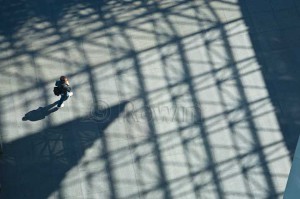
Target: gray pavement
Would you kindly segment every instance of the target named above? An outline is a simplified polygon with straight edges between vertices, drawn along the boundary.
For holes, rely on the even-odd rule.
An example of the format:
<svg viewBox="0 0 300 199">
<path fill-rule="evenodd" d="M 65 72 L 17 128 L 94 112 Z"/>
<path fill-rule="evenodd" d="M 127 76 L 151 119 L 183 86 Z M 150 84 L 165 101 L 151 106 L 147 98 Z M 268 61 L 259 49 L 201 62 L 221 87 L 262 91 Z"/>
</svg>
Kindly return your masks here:
<svg viewBox="0 0 300 199">
<path fill-rule="evenodd" d="M 299 112 L 299 56 L 300 4 L 295 0 L 277 0 L 273 2 L 265 0 L 225 1 L 187 0 L 118 1 L 78 0 L 59 1 L 53 0 L 39 0 L 4 2 L 0 9 L 0 19 L 4 21 L 0 27 L 0 133 L 3 149 L 0 164 L 1 199 L 77 199 L 134 198 L 149 199 L 172 198 L 178 199 L 209 198 L 241 199 L 282 198 L 287 182 L 299 134 L 300 117 Z M 54 103 L 59 99 L 52 92 L 55 81 L 62 75 L 69 77 L 74 94 L 65 104 L 64 108 L 57 110 Z M 297 197 L 291 193 L 288 199 Z"/>
</svg>

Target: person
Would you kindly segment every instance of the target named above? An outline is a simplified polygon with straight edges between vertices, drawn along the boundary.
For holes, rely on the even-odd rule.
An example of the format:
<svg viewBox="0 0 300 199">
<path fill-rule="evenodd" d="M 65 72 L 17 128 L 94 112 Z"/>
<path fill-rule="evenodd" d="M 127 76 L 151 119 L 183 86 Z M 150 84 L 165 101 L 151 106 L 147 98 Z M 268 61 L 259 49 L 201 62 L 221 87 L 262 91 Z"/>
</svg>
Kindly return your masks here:
<svg viewBox="0 0 300 199">
<path fill-rule="evenodd" d="M 64 101 L 65 101 L 74 94 L 73 93 L 72 91 L 71 93 L 72 88 L 71 90 L 70 84 L 67 77 L 65 76 L 61 76 L 59 80 L 57 82 L 56 80 L 55 86 L 57 86 L 60 90 L 60 95 L 61 97 L 59 101 L 58 102 L 57 107 L 60 108 L 64 107 Z"/>
</svg>

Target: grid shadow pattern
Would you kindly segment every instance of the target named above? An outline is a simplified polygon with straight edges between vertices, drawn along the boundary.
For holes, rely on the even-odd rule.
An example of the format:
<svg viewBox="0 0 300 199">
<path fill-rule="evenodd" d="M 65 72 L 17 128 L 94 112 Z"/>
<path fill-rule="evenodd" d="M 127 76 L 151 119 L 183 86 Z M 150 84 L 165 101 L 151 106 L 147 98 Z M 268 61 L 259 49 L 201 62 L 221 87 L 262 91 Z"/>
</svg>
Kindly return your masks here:
<svg viewBox="0 0 300 199">
<path fill-rule="evenodd" d="M 8 19 L 0 26 L 1 54 L 0 128 L 4 154 L 1 160 L 1 181 L 4 197 L 11 198 L 201 198 L 282 198 L 290 166 L 290 155 L 277 120 L 276 113 L 263 78 L 262 69 L 257 60 L 238 2 L 195 0 L 114 1 L 78 0 L 57 1 L 53 0 L 7 1 L 2 0 L 0 19 Z M 64 73 L 70 78 L 75 94 L 67 103 L 66 108 L 52 113 L 34 122 L 25 122 L 21 120 L 25 113 L 39 106 L 46 106 L 55 100 L 52 90 L 55 79 Z"/>
</svg>

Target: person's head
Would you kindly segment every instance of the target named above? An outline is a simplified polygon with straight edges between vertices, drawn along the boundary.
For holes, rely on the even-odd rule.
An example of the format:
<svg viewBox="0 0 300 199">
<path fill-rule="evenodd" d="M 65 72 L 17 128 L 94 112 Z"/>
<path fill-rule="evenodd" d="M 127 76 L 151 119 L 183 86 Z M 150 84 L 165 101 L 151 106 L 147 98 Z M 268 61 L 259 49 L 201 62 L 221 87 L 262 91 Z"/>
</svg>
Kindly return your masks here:
<svg viewBox="0 0 300 199">
<path fill-rule="evenodd" d="M 64 83 L 68 81 L 67 77 L 65 76 L 61 76 L 60 79 L 60 81 Z"/>
</svg>

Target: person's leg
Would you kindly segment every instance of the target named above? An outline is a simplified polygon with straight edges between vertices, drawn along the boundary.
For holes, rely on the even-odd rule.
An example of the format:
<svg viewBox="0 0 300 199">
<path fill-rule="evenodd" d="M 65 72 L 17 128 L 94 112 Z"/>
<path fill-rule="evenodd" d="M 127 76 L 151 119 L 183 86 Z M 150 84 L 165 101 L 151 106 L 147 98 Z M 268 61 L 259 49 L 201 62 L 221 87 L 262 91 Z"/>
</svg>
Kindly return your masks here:
<svg viewBox="0 0 300 199">
<path fill-rule="evenodd" d="M 59 101 L 58 102 L 57 107 L 62 107 L 63 103 L 66 99 L 66 95 L 61 95 L 61 97 Z"/>
<path fill-rule="evenodd" d="M 65 101 L 70 97 L 67 95 L 65 95 L 65 97 L 63 101 Z"/>
</svg>

